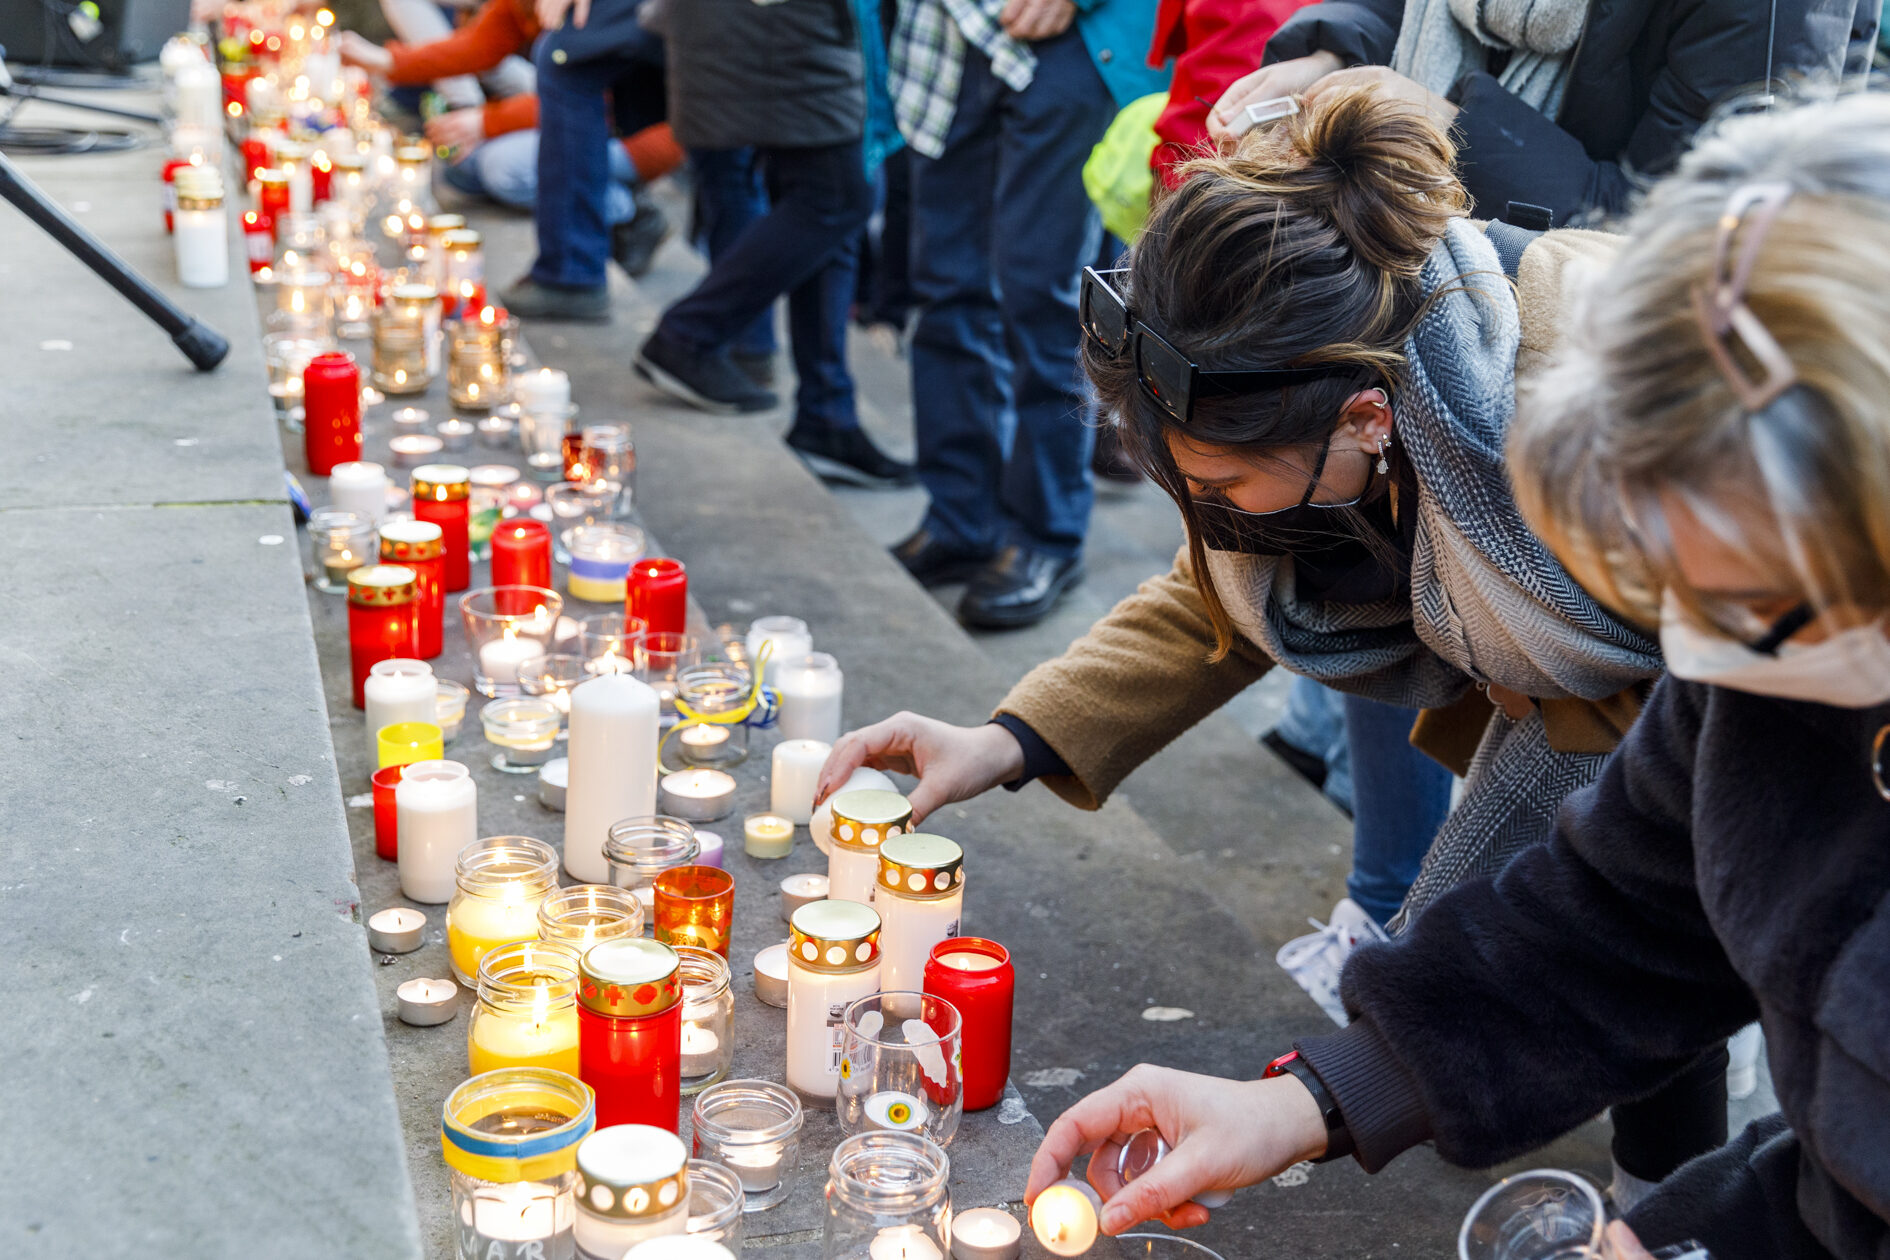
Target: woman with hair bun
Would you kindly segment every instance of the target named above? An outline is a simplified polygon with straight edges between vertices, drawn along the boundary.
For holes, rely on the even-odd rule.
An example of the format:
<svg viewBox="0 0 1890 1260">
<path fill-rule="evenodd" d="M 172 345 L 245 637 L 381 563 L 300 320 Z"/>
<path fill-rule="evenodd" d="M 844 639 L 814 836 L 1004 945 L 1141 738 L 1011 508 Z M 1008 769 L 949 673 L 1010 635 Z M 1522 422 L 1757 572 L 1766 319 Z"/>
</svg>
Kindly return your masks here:
<svg viewBox="0 0 1890 1260">
<path fill-rule="evenodd" d="M 1440 898 L 1399 940 L 1360 949 L 1345 972 L 1346 1029 L 1299 1041 L 1261 1080 L 1237 1083 L 1144 1066 L 1078 1104 L 1051 1126 L 1031 1172 L 1031 1198 L 1088 1149 L 1109 1234 L 1156 1214 L 1180 1226 L 1205 1220 L 1197 1194 L 1259 1182 L 1295 1161 L 1353 1153 L 1369 1172 L 1425 1140 L 1453 1163 L 1484 1167 L 1541 1146 L 1610 1104 L 1642 1095 L 1754 1017 L 1765 1026 L 1781 1111 L 1683 1168 L 1611 1229 L 1610 1256 L 1630 1260 L 1692 1237 L 1717 1260 L 1879 1260 L 1890 1253 L 1890 588 L 1890 110 L 1890 97 L 1864 95 L 1725 123 L 1648 196 L 1615 263 L 1590 287 L 1555 368 L 1536 377 L 1508 444 L 1523 513 L 1588 589 L 1659 633 L 1669 670 L 1596 782 L 1567 799 L 1548 841 Z M 1107 1156 L 1119 1135 L 1157 1126 L 1174 1154 L 1125 1189 Z"/>
</svg>

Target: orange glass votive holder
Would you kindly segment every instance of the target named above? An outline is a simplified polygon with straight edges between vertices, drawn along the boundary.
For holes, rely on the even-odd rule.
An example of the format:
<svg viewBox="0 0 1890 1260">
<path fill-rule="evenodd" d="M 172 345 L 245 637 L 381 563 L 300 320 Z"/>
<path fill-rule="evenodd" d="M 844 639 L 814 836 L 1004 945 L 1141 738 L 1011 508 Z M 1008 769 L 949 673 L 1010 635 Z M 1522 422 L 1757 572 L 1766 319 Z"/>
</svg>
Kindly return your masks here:
<svg viewBox="0 0 1890 1260">
<path fill-rule="evenodd" d="M 713 951 L 726 958 L 729 952 L 734 904 L 734 877 L 723 869 L 702 865 L 688 865 L 666 869 L 656 878 L 653 890 L 655 939 L 671 946 L 692 946 Z"/>
</svg>

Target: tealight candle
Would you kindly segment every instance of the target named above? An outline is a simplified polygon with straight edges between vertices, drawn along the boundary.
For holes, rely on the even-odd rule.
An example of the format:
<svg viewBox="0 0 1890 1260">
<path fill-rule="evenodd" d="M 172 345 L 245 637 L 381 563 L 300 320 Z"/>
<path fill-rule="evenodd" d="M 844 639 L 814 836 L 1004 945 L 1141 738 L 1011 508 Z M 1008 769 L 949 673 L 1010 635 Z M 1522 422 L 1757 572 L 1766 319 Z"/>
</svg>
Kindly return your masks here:
<svg viewBox="0 0 1890 1260">
<path fill-rule="evenodd" d="M 727 816 L 732 811 L 736 782 L 733 777 L 719 770 L 697 768 L 673 772 L 665 775 L 659 781 L 658 808 L 661 813 L 691 821 L 713 821 Z"/>
<path fill-rule="evenodd" d="M 1103 1203 L 1097 1192 L 1085 1182 L 1069 1177 L 1044 1190 L 1031 1207 L 1030 1216 L 1032 1228 L 1039 1242 L 1054 1255 L 1061 1257 L 1079 1257 L 1093 1245 L 1099 1233 L 1099 1216 Z"/>
<path fill-rule="evenodd" d="M 747 816 L 744 823 L 745 852 L 751 857 L 762 859 L 778 859 L 787 857 L 791 852 L 794 839 L 794 824 L 787 818 L 775 813 L 762 813 Z"/>
<path fill-rule="evenodd" d="M 809 873 L 789 876 L 781 881 L 781 915 L 784 920 L 791 919 L 794 911 L 811 901 L 827 899 L 831 883 L 826 875 Z"/>
<path fill-rule="evenodd" d="M 480 443 L 484 446 L 495 449 L 509 449 L 516 434 L 516 421 L 511 415 L 494 413 L 476 422 L 476 427 Z"/>
<path fill-rule="evenodd" d="M 538 794 L 540 802 L 545 808 L 562 813 L 565 809 L 569 764 L 568 757 L 549 760 L 540 767 Z"/>
<path fill-rule="evenodd" d="M 788 1001 L 788 942 L 783 941 L 767 947 L 758 952 L 752 962 L 757 999 L 770 1006 L 785 1008 Z"/>
<path fill-rule="evenodd" d="M 430 423 L 430 414 L 423 409 L 409 406 L 395 409 L 390 417 L 395 433 L 402 436 L 423 435 Z"/>
<path fill-rule="evenodd" d="M 420 911 L 407 907 L 390 907 L 373 914 L 368 921 L 368 939 L 371 950 L 385 954 L 406 954 L 421 947 L 427 917 Z"/>
<path fill-rule="evenodd" d="M 746 1212 L 764 1211 L 784 1201 L 791 1191 L 805 1116 L 800 1099 L 784 1085 L 755 1079 L 735 1079 L 711 1086 L 696 1097 L 692 1110 L 692 1127 L 698 1155 L 733 1171 L 740 1183 Z"/>
<path fill-rule="evenodd" d="M 724 841 L 720 835 L 711 831 L 697 829 L 694 834 L 698 844 L 698 854 L 695 860 L 695 864 L 715 867 L 719 869 L 724 869 Z"/>
<path fill-rule="evenodd" d="M 427 434 L 411 434 L 393 437 L 389 443 L 395 467 L 412 468 L 431 463 L 445 448 L 445 444 L 439 437 Z"/>
<path fill-rule="evenodd" d="M 915 1225 L 903 1225 L 883 1229 L 873 1238 L 868 1251 L 869 1260 L 943 1260 L 943 1253 L 922 1227 Z"/>
<path fill-rule="evenodd" d="M 416 978 L 402 983 L 396 990 L 398 1015 L 402 1022 L 415 1026 L 431 1026 L 440 1024 L 452 1019 L 455 1012 L 458 987 L 452 980 L 443 979 Z"/>
<path fill-rule="evenodd" d="M 436 434 L 441 440 L 446 450 L 455 452 L 468 450 L 472 448 L 476 430 L 472 423 L 458 418 L 452 418 L 440 423 L 436 429 Z"/>
<path fill-rule="evenodd" d="M 996 1208 L 979 1208 L 956 1214 L 953 1220 L 951 1247 L 953 1260 L 1018 1260 L 1021 1253 L 1021 1224 L 1008 1213 Z"/>
<path fill-rule="evenodd" d="M 771 811 L 798 825 L 809 824 L 813 811 L 813 800 L 820 772 L 831 750 L 831 745 L 816 740 L 785 740 L 775 746 L 771 763 Z"/>
</svg>

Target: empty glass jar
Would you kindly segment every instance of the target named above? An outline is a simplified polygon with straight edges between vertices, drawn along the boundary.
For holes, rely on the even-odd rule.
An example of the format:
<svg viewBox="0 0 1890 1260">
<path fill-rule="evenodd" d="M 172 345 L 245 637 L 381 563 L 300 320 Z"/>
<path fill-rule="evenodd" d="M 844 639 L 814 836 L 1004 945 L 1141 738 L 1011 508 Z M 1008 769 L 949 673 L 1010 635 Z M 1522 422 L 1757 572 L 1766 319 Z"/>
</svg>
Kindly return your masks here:
<svg viewBox="0 0 1890 1260">
<path fill-rule="evenodd" d="M 962 1116 L 963 1100 L 960 1014 L 946 999 L 911 991 L 884 991 L 855 1001 L 845 1011 L 845 1033 L 836 1108 L 843 1132 L 890 1131 L 920 1133 L 942 1147 L 950 1144 Z"/>
<path fill-rule="evenodd" d="M 719 1243 L 737 1255 L 741 1254 L 745 1197 L 741 1182 L 733 1171 L 717 1163 L 693 1158 L 689 1163 L 690 1202 L 687 1233 Z"/>
<path fill-rule="evenodd" d="M 949 1252 L 949 1159 L 941 1147 L 919 1134 L 900 1132 L 867 1132 L 848 1137 L 837 1146 L 830 1161 L 822 1260 L 880 1260 L 884 1257 L 942 1258 Z"/>
</svg>

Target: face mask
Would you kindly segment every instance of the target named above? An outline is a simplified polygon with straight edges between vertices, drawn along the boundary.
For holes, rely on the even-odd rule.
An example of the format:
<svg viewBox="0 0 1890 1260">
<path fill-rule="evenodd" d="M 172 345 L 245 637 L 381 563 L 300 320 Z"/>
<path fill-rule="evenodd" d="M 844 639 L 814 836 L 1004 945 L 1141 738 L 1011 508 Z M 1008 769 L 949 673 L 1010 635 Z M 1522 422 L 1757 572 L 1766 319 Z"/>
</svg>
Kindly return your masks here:
<svg viewBox="0 0 1890 1260">
<path fill-rule="evenodd" d="M 1670 592 L 1663 599 L 1660 640 L 1667 669 L 1677 677 L 1754 694 L 1852 709 L 1872 708 L 1890 701 L 1890 646 L 1882 620 L 1843 631 L 1817 643 L 1798 646 L 1787 641 L 1774 656 L 1756 652 L 1737 641 L 1696 628 Z"/>
<path fill-rule="evenodd" d="M 1192 509 L 1205 546 L 1211 550 L 1253 555 L 1293 556 L 1299 597 L 1343 603 L 1370 603 L 1394 597 L 1408 587 L 1408 565 L 1393 565 L 1385 555 L 1386 545 L 1402 552 L 1402 541 L 1392 517 L 1389 493 L 1347 509 L 1310 504 L 1268 513 L 1250 513 L 1213 501 L 1196 501 Z M 1357 531 L 1362 528 L 1379 535 L 1377 546 L 1366 541 Z"/>
</svg>

